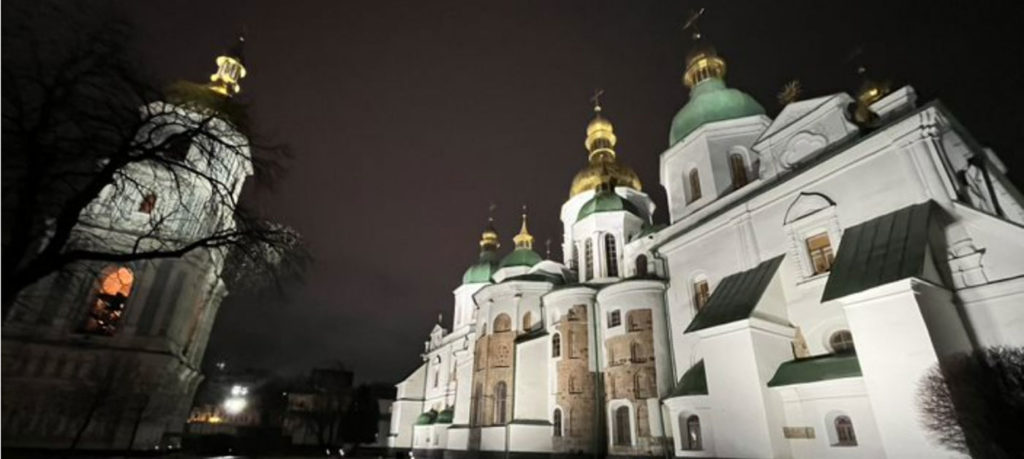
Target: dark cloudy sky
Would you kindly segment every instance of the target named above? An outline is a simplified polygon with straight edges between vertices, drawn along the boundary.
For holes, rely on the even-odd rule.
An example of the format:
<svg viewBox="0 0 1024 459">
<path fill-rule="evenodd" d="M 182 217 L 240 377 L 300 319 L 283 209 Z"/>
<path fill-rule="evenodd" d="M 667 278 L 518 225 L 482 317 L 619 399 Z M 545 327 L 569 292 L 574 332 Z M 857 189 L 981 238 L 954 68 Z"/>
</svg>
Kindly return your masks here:
<svg viewBox="0 0 1024 459">
<path fill-rule="evenodd" d="M 585 162 L 583 129 L 590 117 L 589 96 L 596 87 L 604 88 L 606 112 L 616 125 L 621 160 L 638 170 L 647 191 L 664 201 L 657 177 L 658 156 L 667 145 L 669 122 L 688 96 L 680 81 L 687 42 L 680 28 L 688 10 L 700 6 L 686 1 L 548 1 L 387 1 L 167 1 L 123 2 L 140 31 L 139 48 L 159 78 L 204 80 L 213 70 L 213 58 L 244 27 L 247 31 L 247 77 L 242 90 L 264 132 L 291 145 L 295 155 L 286 178 L 273 193 L 261 192 L 249 197 L 269 215 L 302 231 L 317 258 L 304 285 L 296 286 L 284 302 L 233 294 L 221 309 L 206 360 L 292 371 L 337 360 L 347 362 L 362 380 L 398 381 L 418 364 L 423 341 L 440 312 L 449 323 L 453 290 L 467 265 L 474 260 L 489 201 L 498 203 L 497 223 L 507 250 L 518 225 L 518 207 L 529 204 L 532 230 L 539 242 L 560 235 L 558 213 L 573 175 Z M 728 83 L 752 94 L 775 116 L 775 95 L 787 80 L 800 79 L 808 97 L 852 89 L 859 83 L 848 57 L 858 47 L 874 72 L 916 87 L 923 100 L 941 98 L 981 142 L 993 146 L 1012 168 L 1022 169 L 1024 58 L 1017 29 L 1022 21 L 1008 2 L 994 10 L 993 3 L 795 1 L 791 2 L 718 2 L 706 13 L 703 29 L 729 63 Z"/>
</svg>

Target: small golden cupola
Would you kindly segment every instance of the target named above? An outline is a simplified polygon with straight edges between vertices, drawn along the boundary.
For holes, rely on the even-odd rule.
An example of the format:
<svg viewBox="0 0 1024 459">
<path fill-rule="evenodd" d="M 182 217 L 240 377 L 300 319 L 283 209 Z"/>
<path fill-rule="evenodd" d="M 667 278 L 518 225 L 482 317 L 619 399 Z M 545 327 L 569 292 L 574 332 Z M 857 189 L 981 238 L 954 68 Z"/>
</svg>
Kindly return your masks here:
<svg viewBox="0 0 1024 459">
<path fill-rule="evenodd" d="M 239 83 L 246 75 L 246 69 L 243 63 L 243 55 L 244 37 L 240 36 L 237 42 L 222 55 L 217 57 L 216 62 L 218 66 L 217 72 L 210 77 L 211 81 L 209 88 L 218 93 L 229 97 L 237 94 L 241 91 Z"/>
<path fill-rule="evenodd" d="M 642 186 L 638 176 L 632 169 L 618 162 L 614 148 L 617 142 L 612 122 L 602 115 L 602 108 L 599 102 L 599 96 L 603 93 L 599 91 L 592 100 L 594 104 L 594 117 L 587 126 L 586 133 L 585 146 L 588 152 L 588 165 L 574 177 L 570 191 L 570 198 L 586 191 L 598 189 L 604 181 L 609 179 L 618 186 L 624 186 L 640 191 Z"/>
<path fill-rule="evenodd" d="M 527 226 L 527 215 L 525 211 L 525 205 L 524 208 L 524 212 L 522 215 L 522 221 L 521 228 L 518 234 L 512 238 L 516 249 L 525 249 L 530 250 L 533 246 L 534 237 L 529 232 Z"/>
<path fill-rule="evenodd" d="M 501 247 L 500 246 L 499 237 L 497 231 L 494 227 L 493 218 L 488 218 L 488 222 L 484 230 L 481 235 L 481 239 L 479 244 L 482 251 L 494 251 Z"/>
</svg>

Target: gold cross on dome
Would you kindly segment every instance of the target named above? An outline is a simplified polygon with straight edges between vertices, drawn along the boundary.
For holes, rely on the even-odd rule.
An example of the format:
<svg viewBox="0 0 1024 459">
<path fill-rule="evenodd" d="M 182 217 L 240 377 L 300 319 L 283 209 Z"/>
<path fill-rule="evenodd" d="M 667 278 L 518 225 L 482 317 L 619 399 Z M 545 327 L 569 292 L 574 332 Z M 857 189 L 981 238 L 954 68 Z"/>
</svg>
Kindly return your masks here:
<svg viewBox="0 0 1024 459">
<path fill-rule="evenodd" d="M 693 38 L 697 39 L 701 38 L 701 34 L 697 22 L 702 16 L 706 10 L 703 8 L 701 8 L 697 11 L 691 11 L 690 15 L 684 25 L 682 29 L 685 31 L 692 28 L 693 30 Z"/>
</svg>

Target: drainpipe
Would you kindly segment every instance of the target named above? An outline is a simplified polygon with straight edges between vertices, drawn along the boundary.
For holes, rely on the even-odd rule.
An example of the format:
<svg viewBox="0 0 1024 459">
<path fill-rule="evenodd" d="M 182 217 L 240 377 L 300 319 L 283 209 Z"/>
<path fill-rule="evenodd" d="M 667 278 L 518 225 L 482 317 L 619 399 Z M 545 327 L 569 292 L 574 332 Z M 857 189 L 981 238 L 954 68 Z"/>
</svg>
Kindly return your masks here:
<svg viewBox="0 0 1024 459">
<path fill-rule="evenodd" d="M 668 292 L 668 284 L 663 290 L 663 312 L 668 340 L 669 348 L 669 359 L 671 374 L 672 376 L 671 381 L 676 381 L 677 372 L 675 366 L 673 332 L 671 327 Z M 659 413 L 658 417 L 662 432 L 662 440 L 663 454 L 666 459 L 671 459 L 674 455 L 674 443 L 671 447 L 667 447 L 669 435 L 665 428 L 664 411 L 662 407 L 664 403 L 659 393 L 659 404 L 658 402 Z M 664 278 L 669 280 L 668 269 L 668 264 L 656 249 L 651 251 L 652 256 L 656 262 L 656 266 L 662 266 L 665 274 Z"/>
</svg>

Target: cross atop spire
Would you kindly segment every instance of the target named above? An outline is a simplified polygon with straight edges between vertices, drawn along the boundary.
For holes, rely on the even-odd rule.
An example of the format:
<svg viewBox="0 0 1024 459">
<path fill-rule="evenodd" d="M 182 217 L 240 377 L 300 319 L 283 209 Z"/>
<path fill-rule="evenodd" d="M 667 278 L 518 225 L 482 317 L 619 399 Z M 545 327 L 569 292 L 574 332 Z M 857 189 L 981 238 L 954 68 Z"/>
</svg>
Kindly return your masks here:
<svg viewBox="0 0 1024 459">
<path fill-rule="evenodd" d="M 600 113 L 602 109 L 600 103 L 600 98 L 604 93 L 604 89 L 596 89 L 593 96 L 590 99 L 594 106 L 595 113 Z"/>
<path fill-rule="evenodd" d="M 690 15 L 684 25 L 682 30 L 686 31 L 687 30 L 692 29 L 692 38 L 696 40 L 700 39 L 702 36 L 699 29 L 698 20 L 701 18 L 705 11 L 705 8 L 701 8 L 696 11 L 691 11 Z"/>
</svg>

